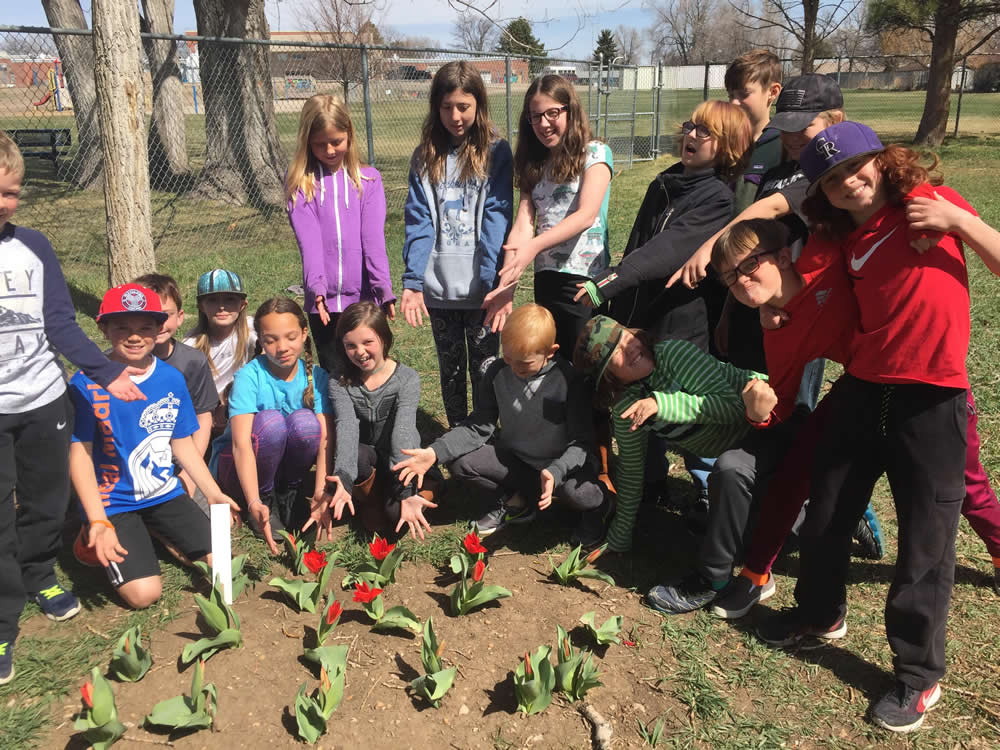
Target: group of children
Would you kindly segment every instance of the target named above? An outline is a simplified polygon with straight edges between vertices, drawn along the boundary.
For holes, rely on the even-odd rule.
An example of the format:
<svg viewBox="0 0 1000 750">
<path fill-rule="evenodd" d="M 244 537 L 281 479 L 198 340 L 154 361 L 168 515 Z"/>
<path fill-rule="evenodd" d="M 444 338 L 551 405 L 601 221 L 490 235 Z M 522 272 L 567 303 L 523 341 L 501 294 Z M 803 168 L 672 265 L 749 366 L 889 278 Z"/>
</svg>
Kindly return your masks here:
<svg viewBox="0 0 1000 750">
<path fill-rule="evenodd" d="M 593 138 L 573 84 L 552 74 L 534 80 L 525 95 L 514 154 L 490 122 L 486 89 L 475 67 L 463 61 L 444 64 L 431 82 L 430 108 L 410 169 L 400 314 L 410 326 L 431 322 L 449 431 L 424 448 L 416 426 L 421 381 L 416 371 L 390 356 L 396 312 L 385 242 L 386 201 L 378 170 L 361 164 L 349 114 L 341 100 L 320 94 L 305 102 L 286 186 L 289 219 L 302 255 L 306 306 L 275 296 L 247 317 L 247 293 L 238 274 L 217 268 L 198 279 L 198 323 L 182 342 L 174 339 L 184 320 L 179 287 L 168 275 L 149 274 L 105 293 L 96 322 L 111 346 L 105 357 L 78 329 L 58 263 L 43 235 L 10 224 L 25 169 L 14 144 L 0 135 L 0 236 L 12 309 L 19 313 L 0 375 L 8 386 L 0 416 L 4 479 L 0 551 L 0 683 L 10 680 L 18 616 L 29 594 L 53 620 L 74 616 L 80 603 L 56 582 L 53 565 L 72 480 L 84 521 L 73 551 L 83 563 L 102 566 L 128 606 L 146 607 L 161 594 L 153 537 L 184 562 L 210 558 L 206 502 L 241 512 L 274 553 L 276 531 L 316 526 L 321 540 L 348 511 L 368 529 L 424 538 L 445 464 L 453 478 L 488 491 L 492 505 L 476 523 L 481 536 L 532 519 L 557 499 L 580 516 L 572 541 L 628 552 L 642 497 L 656 496 L 669 447 L 685 456 L 708 510 L 691 573 L 648 591 L 649 606 L 671 614 L 708 606 L 720 617 L 740 617 L 775 591 L 770 567 L 794 526 L 802 542 L 796 607 L 761 623 L 760 638 L 777 645 L 836 639 L 846 634 L 846 578 L 853 537 L 864 528 L 880 557 L 882 540 L 868 503 L 876 478 L 887 472 L 897 509 L 899 554 L 885 615 L 898 686 L 872 708 L 874 721 L 897 732 L 916 728 L 939 695 L 958 510 L 965 512 L 1000 568 L 1000 508 L 979 462 L 974 408 L 964 365 L 970 327 L 963 241 L 1000 271 L 1000 236 L 903 146 L 883 146 L 868 127 L 845 119 L 841 92 L 832 78 L 806 74 L 782 86 L 780 64 L 772 53 L 755 49 L 726 71 L 731 102 L 702 102 L 679 130 L 680 161 L 655 177 L 644 197 L 620 264 L 610 265 L 608 215 L 612 160 L 609 146 Z M 515 285 L 532 263 L 535 303 L 513 308 Z M 846 372 L 820 402 L 824 358 L 844 364 Z M 55 441 L 69 456 L 67 467 L 38 466 Z M 55 350 L 80 368 L 67 387 Z M 611 435 L 619 453 L 611 471 Z"/>
</svg>

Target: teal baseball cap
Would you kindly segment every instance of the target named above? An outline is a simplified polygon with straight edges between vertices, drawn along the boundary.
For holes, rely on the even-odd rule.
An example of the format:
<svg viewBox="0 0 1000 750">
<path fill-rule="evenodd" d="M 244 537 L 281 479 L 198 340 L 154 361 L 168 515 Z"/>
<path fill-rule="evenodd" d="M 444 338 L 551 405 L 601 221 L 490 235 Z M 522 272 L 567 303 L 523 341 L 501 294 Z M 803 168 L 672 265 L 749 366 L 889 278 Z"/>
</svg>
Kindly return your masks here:
<svg viewBox="0 0 1000 750">
<path fill-rule="evenodd" d="M 197 297 L 214 294 L 227 293 L 247 296 L 241 277 L 234 272 L 221 269 L 215 269 L 201 275 L 198 280 L 197 287 Z"/>
</svg>

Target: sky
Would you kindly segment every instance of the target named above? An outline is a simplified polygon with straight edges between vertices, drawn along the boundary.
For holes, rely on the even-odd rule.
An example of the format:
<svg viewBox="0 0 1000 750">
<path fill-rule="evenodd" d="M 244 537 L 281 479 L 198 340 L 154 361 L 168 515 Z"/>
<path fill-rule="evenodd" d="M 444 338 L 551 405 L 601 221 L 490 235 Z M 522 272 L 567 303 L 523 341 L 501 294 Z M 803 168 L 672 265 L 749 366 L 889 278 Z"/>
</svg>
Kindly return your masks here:
<svg viewBox="0 0 1000 750">
<path fill-rule="evenodd" d="M 560 49 L 552 54 L 587 60 L 592 54 L 600 30 L 606 28 L 615 29 L 618 25 L 631 26 L 644 31 L 653 15 L 642 8 L 644 0 L 516 0 L 498 0 L 498 6 L 491 9 L 488 15 L 496 20 L 509 19 L 522 15 L 531 20 L 535 36 L 543 42 L 548 50 Z M 382 15 L 384 23 L 402 35 L 433 38 L 444 47 L 455 46 L 451 37 L 456 11 L 444 0 L 378 0 L 390 3 Z M 48 26 L 41 3 L 37 0 L 14 4 L 4 2 L 3 24 Z M 301 28 L 296 18 L 299 0 L 266 0 L 268 18 L 272 29 L 289 31 Z M 196 29 L 192 0 L 175 0 L 175 29 L 178 33 Z M 89 18 L 89 0 L 83 0 L 83 7 Z"/>
</svg>

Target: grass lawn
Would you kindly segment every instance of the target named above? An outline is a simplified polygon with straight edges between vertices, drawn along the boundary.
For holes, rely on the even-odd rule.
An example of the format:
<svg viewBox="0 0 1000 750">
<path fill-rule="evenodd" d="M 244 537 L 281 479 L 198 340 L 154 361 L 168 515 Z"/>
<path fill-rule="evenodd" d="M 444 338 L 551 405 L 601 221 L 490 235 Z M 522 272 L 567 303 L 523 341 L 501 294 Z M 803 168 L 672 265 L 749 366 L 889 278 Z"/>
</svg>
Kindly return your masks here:
<svg viewBox="0 0 1000 750">
<path fill-rule="evenodd" d="M 658 636 L 641 644 L 647 657 L 658 659 L 657 689 L 685 708 L 669 721 L 664 745 L 676 747 L 996 747 L 1000 742 L 1000 705 L 997 701 L 997 667 L 1000 657 L 996 634 L 1000 600 L 989 586 L 990 558 L 964 520 L 959 529 L 957 579 L 949 627 L 949 672 L 944 682 L 945 700 L 913 740 L 892 739 L 863 721 L 867 703 L 888 688 L 891 656 L 884 637 L 882 611 L 895 555 L 895 525 L 890 494 L 882 481 L 874 500 L 889 539 L 887 558 L 877 563 L 857 562 L 852 566 L 850 636 L 835 647 L 807 653 L 786 653 L 765 648 L 749 633 L 750 621 L 729 624 L 702 613 L 662 620 L 650 612 L 647 619 L 657 623 Z M 65 698 L 81 683 L 90 666 L 106 664 L 112 643 L 124 629 L 138 623 L 154 633 L 191 610 L 192 575 L 165 562 L 163 600 L 144 612 L 127 612 L 110 599 L 101 579 L 79 568 L 66 548 L 60 560 L 60 575 L 83 599 L 85 611 L 68 624 L 50 624 L 33 604 L 26 608 L 16 649 L 17 679 L 0 689 L 0 735 L 4 749 L 43 746 L 53 726 L 64 725 L 74 708 Z M 301 262 L 285 217 L 188 202 L 182 197 L 157 193 L 154 199 L 159 268 L 178 278 L 192 319 L 195 281 L 201 272 L 221 265 L 241 273 L 250 292 L 250 309 L 292 284 L 301 283 Z M 79 193 L 52 179 L 32 179 L 25 192 L 18 222 L 46 230 L 58 252 L 82 323 L 89 336 L 99 337 L 93 318 L 105 286 L 103 197 L 98 193 Z M 983 463 L 994 480 L 1000 476 L 1000 374 L 1000 282 L 971 256 L 972 328 L 969 368 L 978 406 Z M 964 195 L 994 227 L 1000 223 L 1000 137 L 969 137 L 947 142 L 940 151 L 946 182 Z M 662 576 L 683 570 L 690 545 L 664 536 L 664 529 L 678 530 L 675 514 L 658 511 L 643 522 L 623 586 L 639 593 Z M 423 379 L 420 428 L 428 442 L 444 429 L 433 342 L 427 327 L 417 330 L 395 323 L 395 356 L 416 369 Z M 649 179 L 672 161 L 665 159 L 618 174 L 613 182 L 610 209 L 612 248 L 620 252 Z M 461 533 L 459 524 L 439 526 L 426 544 L 403 543 L 411 558 L 442 567 Z M 396 280 L 401 276 L 402 214 L 392 209 L 386 225 L 387 248 Z M 242 532 L 234 545 L 251 553 L 251 576 L 267 581 L 272 563 L 260 544 Z M 778 594 L 767 606 L 790 605 L 797 563 L 795 556 L 778 568 Z M 536 552 L 559 548 L 561 537 L 550 530 L 538 532 Z M 641 746 L 634 726 L 615 728 L 625 746 Z M 350 555 L 360 555 L 363 547 L 348 533 L 336 545 Z M 673 482 L 678 494 L 691 493 L 686 475 L 678 470 Z M 521 302 L 529 299 L 529 283 L 518 292 Z M 504 607 L 518 611 L 516 598 Z M 208 746 L 225 742 L 223 733 Z"/>
</svg>

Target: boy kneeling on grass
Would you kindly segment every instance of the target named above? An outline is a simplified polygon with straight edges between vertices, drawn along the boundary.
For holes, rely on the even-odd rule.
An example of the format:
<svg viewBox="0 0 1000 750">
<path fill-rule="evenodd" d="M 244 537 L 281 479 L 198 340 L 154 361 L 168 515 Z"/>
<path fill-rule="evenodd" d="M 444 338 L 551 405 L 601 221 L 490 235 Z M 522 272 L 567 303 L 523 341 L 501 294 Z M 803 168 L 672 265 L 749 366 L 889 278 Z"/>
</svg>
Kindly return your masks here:
<svg viewBox="0 0 1000 750">
<path fill-rule="evenodd" d="M 210 521 L 185 492 L 180 480 L 174 475 L 173 457 L 202 491 L 210 504 L 229 504 L 234 512 L 240 510 L 234 501 L 223 493 L 213 479 L 192 437 L 199 426 L 182 373 L 153 356 L 154 343 L 166 317 L 156 293 L 134 283 L 113 288 L 104 295 L 96 322 L 111 345 L 110 359 L 142 371 L 132 379 L 148 400 L 125 403 L 110 398 L 106 390 L 80 371 L 69 382 L 75 409 L 75 420 L 70 451 L 70 476 L 89 525 L 85 549 L 77 543 L 76 557 L 104 567 L 111 582 L 128 606 L 141 609 L 154 603 L 161 595 L 160 571 L 149 532 L 155 532 L 190 560 L 203 560 L 211 564 Z"/>
<path fill-rule="evenodd" d="M 477 522 L 479 534 L 486 537 L 506 525 L 526 523 L 535 518 L 534 498 L 540 511 L 547 509 L 557 494 L 567 507 L 581 512 L 581 522 L 571 537 L 574 544 L 594 546 L 604 538 L 606 512 L 610 506 L 598 477 L 593 449 L 594 435 L 590 395 L 581 377 L 569 362 L 557 355 L 556 328 L 551 312 L 537 304 L 526 304 L 513 311 L 500 334 L 504 358 L 493 362 L 483 375 L 476 407 L 470 416 L 427 448 L 401 451 L 411 457 L 393 466 L 404 484 L 421 477 L 438 461 L 449 464 L 453 476 L 499 495 L 497 505 Z"/>
</svg>

